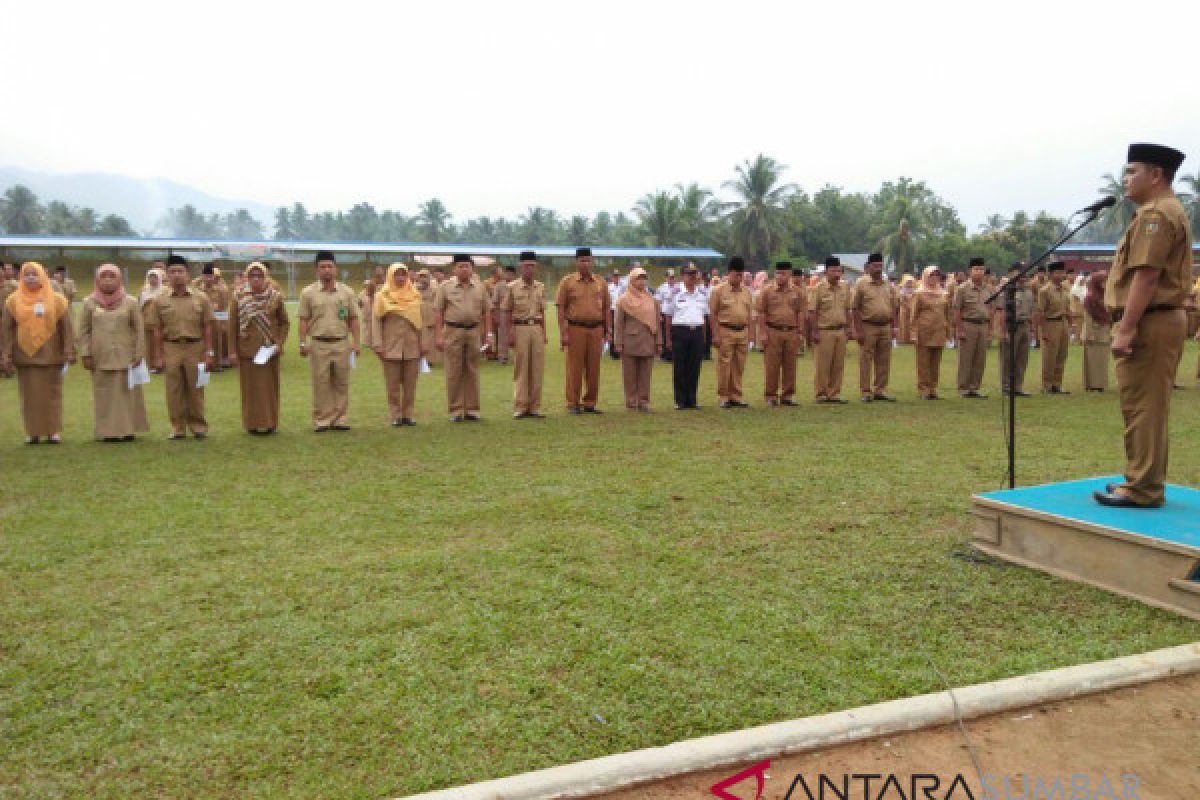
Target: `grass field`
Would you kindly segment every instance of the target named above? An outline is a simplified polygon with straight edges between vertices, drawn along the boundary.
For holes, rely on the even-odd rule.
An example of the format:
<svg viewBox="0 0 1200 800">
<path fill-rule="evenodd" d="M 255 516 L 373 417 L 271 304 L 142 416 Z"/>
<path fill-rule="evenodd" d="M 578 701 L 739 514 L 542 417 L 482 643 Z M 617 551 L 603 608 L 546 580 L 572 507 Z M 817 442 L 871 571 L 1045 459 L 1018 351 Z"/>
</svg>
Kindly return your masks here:
<svg viewBox="0 0 1200 800">
<path fill-rule="evenodd" d="M 417 428 L 389 428 L 378 364 L 367 355 L 353 378 L 351 433 L 311 434 L 308 377 L 292 341 L 284 363 L 283 432 L 265 439 L 240 432 L 236 373 L 217 374 L 208 393 L 211 439 L 169 443 L 160 378 L 148 390 L 153 434 L 130 446 L 92 443 L 90 385 L 81 368 L 68 374 L 64 445 L 22 446 L 15 381 L 0 381 L 0 463 L 6 490 L 0 503 L 0 797 L 388 797 L 941 688 L 928 658 L 955 684 L 966 684 L 1197 640 L 1200 625 L 1094 589 L 970 555 L 969 494 L 1000 487 L 1005 469 L 993 349 L 985 401 L 916 402 L 911 349 L 898 350 L 893 382 L 899 404 L 811 405 L 811 356 L 801 359 L 800 409 L 763 408 L 761 355 L 752 355 L 746 377 L 752 409 L 721 412 L 713 402 L 714 366 L 705 363 L 700 414 L 671 411 L 669 366 L 655 369 L 654 415 L 623 412 L 616 363 L 605 360 L 599 418 L 563 415 L 561 357 L 556 347 L 548 357 L 545 422 L 511 421 L 509 369 L 485 365 L 482 425 L 448 424 L 441 371 L 421 378 Z M 1080 350 L 1072 348 L 1067 397 L 1036 397 L 1020 402 L 1018 480 L 1034 483 L 1117 472 L 1122 464 L 1116 396 L 1079 392 Z M 1172 481 L 1200 485 L 1200 393 L 1195 387 L 1196 346 L 1189 343 L 1184 370 L 1189 388 L 1174 396 Z M 955 357 L 949 351 L 942 371 L 945 394 L 952 396 Z M 846 396 L 856 397 L 856 359 L 851 347 Z"/>
</svg>

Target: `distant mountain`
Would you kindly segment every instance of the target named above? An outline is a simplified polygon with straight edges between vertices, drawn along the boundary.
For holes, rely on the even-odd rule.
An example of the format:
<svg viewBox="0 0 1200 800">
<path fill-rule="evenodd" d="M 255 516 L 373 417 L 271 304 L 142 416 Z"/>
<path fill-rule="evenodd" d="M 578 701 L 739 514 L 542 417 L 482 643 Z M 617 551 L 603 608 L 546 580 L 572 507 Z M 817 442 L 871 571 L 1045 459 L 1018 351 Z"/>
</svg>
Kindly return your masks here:
<svg viewBox="0 0 1200 800">
<path fill-rule="evenodd" d="M 261 222 L 268 234 L 272 228 L 275 208 L 263 204 L 217 197 L 191 187 L 163 179 L 143 180 L 120 175 L 100 173 L 50 174 L 14 167 L 0 167 L 0 193 L 17 184 L 25 185 L 37 195 L 42 205 L 55 199 L 75 206 L 90 207 L 100 214 L 114 213 L 125 217 L 137 232 L 151 234 L 167 210 L 191 204 L 204 213 L 214 212 L 222 214 L 244 208 Z"/>
</svg>

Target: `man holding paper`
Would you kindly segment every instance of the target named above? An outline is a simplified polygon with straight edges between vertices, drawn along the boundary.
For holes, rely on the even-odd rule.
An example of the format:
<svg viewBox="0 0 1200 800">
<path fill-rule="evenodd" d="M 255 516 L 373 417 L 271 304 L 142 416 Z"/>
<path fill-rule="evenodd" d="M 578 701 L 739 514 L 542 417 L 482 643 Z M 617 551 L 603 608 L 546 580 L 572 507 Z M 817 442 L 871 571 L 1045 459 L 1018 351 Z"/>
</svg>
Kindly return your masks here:
<svg viewBox="0 0 1200 800">
<path fill-rule="evenodd" d="M 158 363 L 154 366 L 164 372 L 167 408 L 172 427 L 169 439 L 183 439 L 189 428 L 198 440 L 207 437 L 208 425 L 205 417 L 204 392 L 199 379 L 202 374 L 211 372 L 214 366 L 215 319 L 211 302 L 204 294 L 188 286 L 189 272 L 187 262 L 181 255 L 170 255 L 167 261 L 168 289 L 151 300 L 146 314 L 147 326 L 152 330 L 158 344 Z"/>
<path fill-rule="evenodd" d="M 297 315 L 299 319 L 300 355 L 310 359 L 314 405 L 313 411 L 314 431 L 320 433 L 330 430 L 348 431 L 349 375 L 360 349 L 360 331 L 357 298 L 350 287 L 336 280 L 337 267 L 332 251 L 319 251 L 315 258 L 318 281 L 305 288 L 301 293 Z"/>
<path fill-rule="evenodd" d="M 95 421 L 94 434 L 96 439 L 107 442 L 133 441 L 136 433 L 149 432 L 141 385 L 130 380 L 130 371 L 140 366 L 144 368 L 145 338 L 142 311 L 138 300 L 126 293 L 122 284 L 122 271 L 114 264 L 102 264 L 95 272 L 95 291 L 83 301 L 77 349 L 84 367 L 92 376 Z"/>
<path fill-rule="evenodd" d="M 248 433 L 265 435 L 274 433 L 278 427 L 280 404 L 280 356 L 290 328 L 290 323 L 283 297 L 270 283 L 265 264 L 253 262 L 246 267 L 246 285 L 236 293 L 230 308 L 231 363 L 239 369 L 243 427 Z"/>
</svg>

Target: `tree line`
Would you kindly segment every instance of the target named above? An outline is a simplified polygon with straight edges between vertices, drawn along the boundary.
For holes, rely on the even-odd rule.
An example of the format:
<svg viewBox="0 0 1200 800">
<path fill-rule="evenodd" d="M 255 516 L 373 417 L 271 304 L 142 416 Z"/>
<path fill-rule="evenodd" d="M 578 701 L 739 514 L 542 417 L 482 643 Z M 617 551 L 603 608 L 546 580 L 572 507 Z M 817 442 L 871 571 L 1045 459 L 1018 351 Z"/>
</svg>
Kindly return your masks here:
<svg viewBox="0 0 1200 800">
<path fill-rule="evenodd" d="M 876 192 L 848 192 L 831 184 L 811 192 L 785 180 L 787 167 L 763 154 L 737 165 L 732 178 L 719 186 L 724 195 L 693 182 L 647 193 L 628 209 L 567 216 L 541 206 L 530 207 L 514 218 L 481 216 L 457 220 L 438 197 L 420 204 L 415 213 L 379 209 L 363 201 L 344 211 L 311 212 L 300 201 L 277 209 L 270 230 L 244 208 L 226 214 L 206 213 L 188 205 L 167 211 L 155 232 L 173 237 L 254 240 L 457 242 L 488 244 L 646 246 L 655 247 L 709 247 L 723 252 L 743 254 L 756 268 L 785 257 L 802 265 L 818 263 L 829 253 L 882 251 L 894 272 L 914 272 L 919 264 L 934 263 L 953 268 L 978 255 L 997 266 L 1032 257 L 1054 241 L 1065 221 L 1045 211 L 990 215 L 977 231 L 969 232 L 956 211 L 923 181 L 906 177 L 884 182 Z M 43 206 L 30 189 L 14 185 L 0 199 L 0 229 L 12 233 L 120 236 L 135 235 L 125 219 L 52 201 Z M 1114 242 L 1135 211 L 1124 197 L 1118 171 L 1101 176 L 1100 193 L 1116 197 L 1118 202 L 1080 237 L 1081 241 Z M 1200 228 L 1200 174 L 1180 176 L 1179 193 L 1196 228 Z"/>
</svg>

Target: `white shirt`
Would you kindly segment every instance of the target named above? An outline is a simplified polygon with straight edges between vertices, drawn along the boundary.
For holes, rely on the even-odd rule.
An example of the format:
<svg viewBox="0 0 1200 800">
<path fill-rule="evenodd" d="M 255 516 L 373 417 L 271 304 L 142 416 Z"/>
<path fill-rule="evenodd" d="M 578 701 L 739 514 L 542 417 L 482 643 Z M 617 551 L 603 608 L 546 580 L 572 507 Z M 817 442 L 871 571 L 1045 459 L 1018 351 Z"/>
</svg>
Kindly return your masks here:
<svg viewBox="0 0 1200 800">
<path fill-rule="evenodd" d="M 708 312 L 708 305 L 706 296 L 699 286 L 691 292 L 681 285 L 678 291 L 668 304 L 663 305 L 662 314 L 672 316 L 671 324 L 693 327 L 703 325 Z"/>
<path fill-rule="evenodd" d="M 682 289 L 682 284 L 678 282 L 672 285 L 670 282 L 660 285 L 654 294 L 661 307 L 665 309 L 673 298 Z"/>
</svg>

